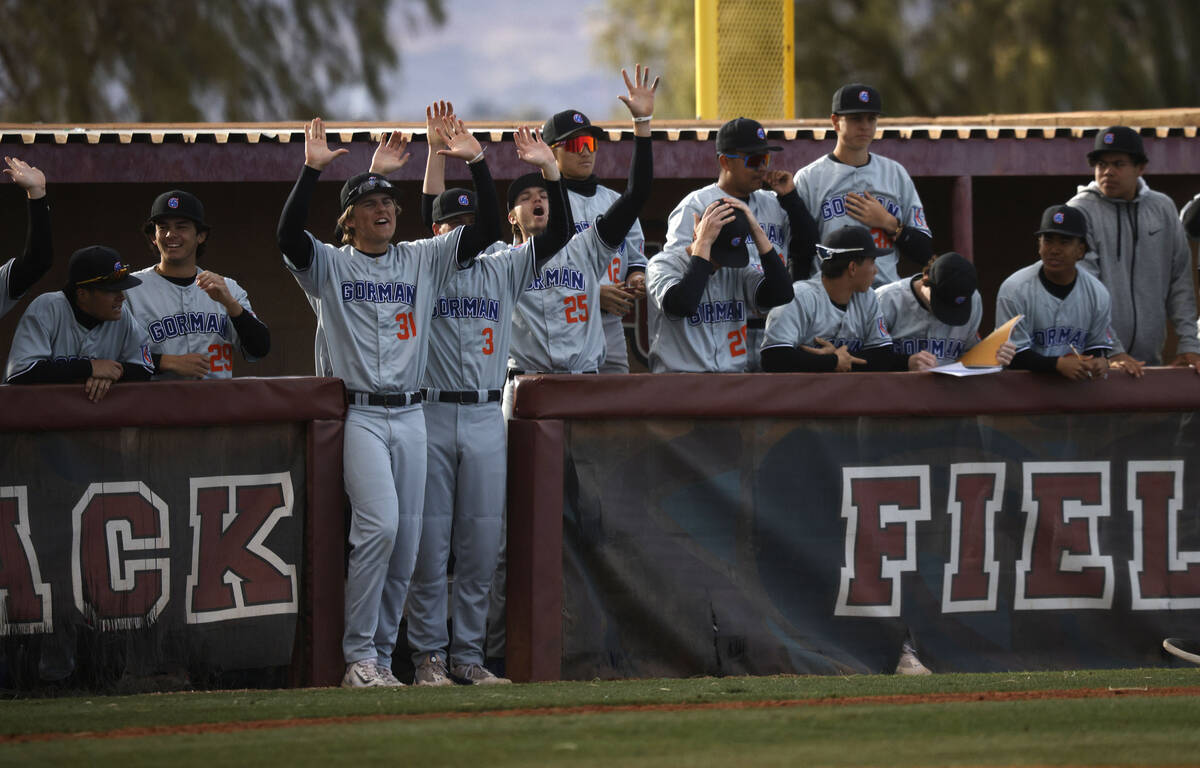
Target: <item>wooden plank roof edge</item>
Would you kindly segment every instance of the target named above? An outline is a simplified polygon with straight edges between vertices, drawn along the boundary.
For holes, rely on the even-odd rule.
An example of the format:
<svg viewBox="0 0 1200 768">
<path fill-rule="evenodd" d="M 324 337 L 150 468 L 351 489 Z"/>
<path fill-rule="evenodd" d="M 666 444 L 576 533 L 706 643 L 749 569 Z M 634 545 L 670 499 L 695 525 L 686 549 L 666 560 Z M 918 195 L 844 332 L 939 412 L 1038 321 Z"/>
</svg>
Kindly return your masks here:
<svg viewBox="0 0 1200 768">
<path fill-rule="evenodd" d="M 964 116 L 881 116 L 879 123 L 883 129 L 921 130 L 927 126 L 950 130 L 958 128 L 982 129 L 1045 128 L 1051 127 L 1097 129 L 1114 124 L 1131 125 L 1143 128 L 1185 128 L 1200 125 L 1200 106 L 1165 109 L 1093 111 L 1017 114 L 995 114 Z M 247 134 L 300 133 L 304 129 L 301 121 L 281 122 L 199 123 L 26 123 L 0 122 L 0 133 L 34 132 L 47 134 L 128 133 L 148 134 L 209 133 Z M 330 132 L 378 133 L 382 131 L 399 130 L 419 135 L 425 134 L 425 122 L 359 121 L 334 121 L 325 123 Z M 678 119 L 653 121 L 653 129 L 667 131 L 715 131 L 725 121 L 715 120 Z M 766 130 L 827 130 L 831 127 L 828 118 L 803 118 L 790 120 L 760 120 Z M 535 121 L 473 121 L 466 124 L 473 133 L 494 132 L 511 132 L 523 125 L 536 125 Z M 630 132 L 633 128 L 627 120 L 595 121 L 597 127 L 609 132 Z"/>
</svg>

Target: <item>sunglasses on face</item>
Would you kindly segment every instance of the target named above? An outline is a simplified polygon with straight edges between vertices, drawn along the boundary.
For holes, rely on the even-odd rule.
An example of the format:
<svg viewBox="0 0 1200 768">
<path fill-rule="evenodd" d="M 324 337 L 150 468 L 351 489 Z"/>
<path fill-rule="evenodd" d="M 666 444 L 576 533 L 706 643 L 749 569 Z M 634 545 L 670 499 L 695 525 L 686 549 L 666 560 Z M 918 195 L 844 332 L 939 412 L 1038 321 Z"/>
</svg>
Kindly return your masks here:
<svg viewBox="0 0 1200 768">
<path fill-rule="evenodd" d="M 752 169 L 765 168 L 769 167 L 770 157 L 769 153 L 763 153 L 761 154 L 749 154 L 745 155 L 735 154 L 725 154 L 724 157 L 743 159 L 744 167 Z"/>
<path fill-rule="evenodd" d="M 828 261 L 840 255 L 844 254 L 862 252 L 864 249 L 860 247 L 848 248 L 833 248 L 818 244 L 817 246 L 818 255 L 822 261 Z"/>
<path fill-rule="evenodd" d="M 576 153 L 580 152 L 586 149 L 590 152 L 595 152 L 596 146 L 596 140 L 594 136 L 588 135 L 578 135 L 557 143 L 553 146 L 558 147 L 563 147 L 566 151 Z"/>
<path fill-rule="evenodd" d="M 351 198 L 359 197 L 377 190 L 385 190 L 392 189 L 393 185 L 386 179 L 377 177 L 373 177 L 366 180 L 353 189 L 348 197 Z"/>
<path fill-rule="evenodd" d="M 117 282 L 125 278 L 129 273 L 129 268 L 122 267 L 108 274 L 99 276 L 76 282 L 75 286 L 81 286 L 101 281 L 106 281 Z"/>
</svg>

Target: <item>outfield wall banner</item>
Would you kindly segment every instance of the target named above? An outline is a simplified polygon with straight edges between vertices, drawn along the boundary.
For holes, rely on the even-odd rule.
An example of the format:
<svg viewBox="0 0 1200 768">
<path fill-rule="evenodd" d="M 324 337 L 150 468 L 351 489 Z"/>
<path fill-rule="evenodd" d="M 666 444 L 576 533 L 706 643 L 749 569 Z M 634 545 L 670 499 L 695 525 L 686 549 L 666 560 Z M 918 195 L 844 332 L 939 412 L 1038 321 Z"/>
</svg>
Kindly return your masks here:
<svg viewBox="0 0 1200 768">
<path fill-rule="evenodd" d="M 0 443 L 0 634 L 6 642 L 34 640 L 42 679 L 66 677 L 76 665 L 119 664 L 118 674 L 147 675 L 195 668 L 229 670 L 288 665 L 292 660 L 300 596 L 306 492 L 306 425 L 299 422 L 202 427 L 129 427 L 77 431 L 9 432 Z"/>
<path fill-rule="evenodd" d="M 1200 426 L 1192 412 L 1112 412 L 741 420 L 627 418 L 566 422 L 564 443 L 562 676 L 566 679 L 737 674 L 891 672 L 907 636 L 931 669 L 948 672 L 1166 665 L 1160 642 L 1167 636 L 1200 637 Z"/>
</svg>

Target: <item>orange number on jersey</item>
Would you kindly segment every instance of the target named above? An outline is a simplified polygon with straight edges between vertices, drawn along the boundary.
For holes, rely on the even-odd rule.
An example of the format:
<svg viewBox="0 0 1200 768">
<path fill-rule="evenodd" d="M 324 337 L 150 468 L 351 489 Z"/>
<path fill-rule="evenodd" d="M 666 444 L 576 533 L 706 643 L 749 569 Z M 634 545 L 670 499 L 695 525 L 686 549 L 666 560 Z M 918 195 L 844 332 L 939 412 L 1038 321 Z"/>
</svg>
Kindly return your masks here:
<svg viewBox="0 0 1200 768">
<path fill-rule="evenodd" d="M 493 329 L 489 327 L 490 328 L 484 328 L 481 333 L 485 340 L 485 342 L 481 352 L 485 355 L 490 355 L 494 353 L 493 336 Z"/>
<path fill-rule="evenodd" d="M 232 372 L 232 353 L 233 349 L 231 344 L 214 344 L 209 346 L 208 351 L 210 355 L 210 371 L 215 372 L 228 371 Z"/>
<path fill-rule="evenodd" d="M 726 337 L 730 339 L 730 352 L 731 356 L 741 356 L 746 354 L 746 325 L 734 331 L 728 333 Z"/>
<path fill-rule="evenodd" d="M 399 330 L 396 335 L 400 339 L 405 341 L 416 334 L 416 328 L 415 319 L 412 312 L 397 314 L 395 318 L 399 325 Z"/>
<path fill-rule="evenodd" d="M 563 302 L 565 307 L 564 312 L 567 324 L 586 322 L 589 316 L 587 304 L 587 298 L 586 294 L 579 294 L 566 297 Z"/>
<path fill-rule="evenodd" d="M 614 257 L 608 268 L 608 279 L 615 284 L 620 282 L 619 276 L 621 269 L 621 256 Z"/>
</svg>

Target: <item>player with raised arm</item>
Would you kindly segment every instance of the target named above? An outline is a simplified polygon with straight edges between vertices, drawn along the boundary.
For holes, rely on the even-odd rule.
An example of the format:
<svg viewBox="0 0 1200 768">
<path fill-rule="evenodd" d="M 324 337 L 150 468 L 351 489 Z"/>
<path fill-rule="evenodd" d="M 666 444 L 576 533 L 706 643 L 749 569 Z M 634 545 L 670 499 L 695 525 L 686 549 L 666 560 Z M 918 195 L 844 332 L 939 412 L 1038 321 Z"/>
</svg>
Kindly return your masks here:
<svg viewBox="0 0 1200 768">
<path fill-rule="evenodd" d="M 344 379 L 349 399 L 344 440 L 344 481 L 352 509 L 343 648 L 347 668 L 342 684 L 347 687 L 399 686 L 391 670 L 391 659 L 419 544 L 426 469 L 426 434 L 419 389 L 428 351 L 429 322 L 438 296 L 456 271 L 471 266 L 476 254 L 498 237 L 498 208 L 481 146 L 459 121 L 446 121 L 440 128 L 448 146 L 441 153 L 467 161 L 480 195 L 480 222 L 433 238 L 395 244 L 398 190 L 383 176 L 367 172 L 352 177 L 341 187 L 340 246 L 319 241 L 304 229 L 310 201 L 321 172 L 347 149 L 330 150 L 323 122 L 318 118 L 305 126 L 305 164 L 281 214 L 277 235 L 284 262 L 306 294 L 313 299 L 332 374 Z"/>
<path fill-rule="evenodd" d="M 916 267 L 923 267 L 933 255 L 931 234 L 926 223 L 923 205 L 908 172 L 898 162 L 868 151 L 877 131 L 877 122 L 882 109 L 882 100 L 877 90 L 865 84 L 854 83 L 842 86 L 833 95 L 831 120 L 837 139 L 834 151 L 809 164 L 795 173 L 795 184 L 801 198 L 816 220 L 822 241 L 836 229 L 849 226 L 864 226 L 870 229 L 878 249 L 885 251 L 877 261 L 875 288 L 898 280 L 897 252 Z M 810 253 L 808 261 L 788 262 L 795 280 L 805 279 L 820 269 L 820 258 Z"/>
<path fill-rule="evenodd" d="M 71 255 L 68 267 L 68 283 L 62 290 L 43 294 L 34 299 L 21 317 L 11 346 L 5 381 L 11 384 L 33 384 L 83 382 L 85 395 L 94 402 L 100 402 L 116 381 L 148 381 L 153 370 L 146 337 L 123 306 L 125 299 L 124 291 L 140 285 L 141 281 L 131 275 L 114 249 L 98 245 L 82 248 Z"/>
<path fill-rule="evenodd" d="M 420 546 L 407 605 L 408 640 L 413 652 L 415 685 L 500 684 L 511 682 L 484 667 L 484 641 L 490 588 L 501 545 L 507 466 L 507 437 L 501 405 L 514 306 L 537 270 L 566 243 L 571 231 L 559 171 L 550 148 L 535 132 L 522 127 L 513 135 L 519 158 L 539 168 L 549 191 L 547 229 L 518 246 L 496 245 L 477 257 L 474 268 L 457 272 L 437 299 L 431 325 L 429 358 L 422 387 L 428 444 L 428 465 Z M 436 236 L 476 221 L 475 196 L 467 189 L 444 190 L 444 158 L 436 152 L 442 142 L 434 130 L 430 135 L 430 149 L 422 195 L 422 221 Z M 452 105 L 441 101 L 427 108 L 427 126 L 452 114 Z M 371 170 L 388 170 L 388 154 L 385 147 L 377 153 Z M 451 550 L 454 555 L 453 595 L 447 598 L 447 569 Z M 447 632 L 447 614 L 452 618 L 453 638 Z"/>
<path fill-rule="evenodd" d="M 1039 261 L 1014 273 L 1001 284 L 997 297 L 996 321 L 999 325 L 1018 315 L 1025 316 L 1013 329 L 1010 339 L 1017 351 L 1010 368 L 1060 374 L 1066 379 L 1079 381 L 1106 378 L 1110 365 L 1107 357 L 1113 347 L 1109 293 L 1102 283 L 1089 272 L 1078 267 L 1088 250 L 1087 227 L 1083 212 L 1065 204 L 1045 209 L 1037 232 Z M 1123 367 L 1118 360 L 1111 367 L 1121 367 L 1135 377 L 1141 374 L 1140 366 Z"/>
<path fill-rule="evenodd" d="M 666 255 L 671 261 L 665 272 L 669 282 L 680 279 L 692 261 L 686 251 L 693 241 L 695 224 L 713 202 L 729 197 L 743 202 L 760 225 L 781 265 L 803 258 L 809 259 L 817 240 L 816 225 L 798 194 L 789 171 L 769 168 L 772 154 L 782 148 L 768 144 L 766 130 L 756 121 L 742 117 L 727 122 L 717 131 L 716 146 L 719 174 L 716 182 L 687 195 L 669 215 L 666 245 L 656 259 Z M 662 297 L 653 297 L 653 260 L 648 268 L 649 324 L 652 347 L 661 328 L 673 339 L 659 341 L 660 353 L 657 370 L 676 370 L 662 360 L 675 356 L 668 350 L 678 343 L 681 356 L 700 355 L 702 359 L 683 363 L 685 370 L 739 372 L 760 370 L 758 352 L 764 319 L 753 307 L 743 301 L 744 317 L 737 324 L 720 314 L 715 326 L 701 317 L 697 321 L 700 325 L 690 326 L 685 338 L 662 312 Z M 779 287 L 775 263 L 760 263 L 760 250 L 752 237 L 744 242 L 750 265 L 768 277 L 769 284 Z M 717 282 L 725 289 L 737 291 L 727 271 Z M 710 303 L 718 294 L 710 294 L 703 300 Z M 759 305 L 764 312 L 775 304 Z M 734 300 L 732 292 L 720 300 Z M 790 287 L 791 280 L 784 275 L 784 284 Z M 728 355 L 716 353 L 727 348 Z"/>
<path fill-rule="evenodd" d="M 821 270 L 818 276 L 794 283 L 794 301 L 772 310 L 767 320 L 762 356 L 764 369 L 773 372 L 848 372 L 853 370 L 896 371 L 924 371 L 936 364 L 936 358 L 928 351 L 896 354 L 875 293 L 871 288 L 876 273 L 875 260 L 888 251 L 876 247 L 874 238 L 865 227 L 842 227 L 830 233 L 819 247 Z"/>
<path fill-rule="evenodd" d="M 6 261 L 0 268 L 0 317 L 12 309 L 30 287 L 49 271 L 52 260 L 52 244 L 45 176 L 40 170 L 17 158 L 5 156 L 4 160 L 7 166 L 3 172 L 25 191 L 27 199 L 28 221 L 25 246 L 21 254 Z"/>
<path fill-rule="evenodd" d="M 543 139 L 552 147 L 567 190 L 575 232 L 583 232 L 620 197 L 616 191 L 599 184 L 593 172 L 599 140 L 605 132 L 591 125 L 587 117 L 577 110 L 564 110 L 549 118 L 543 126 Z M 599 368 L 600 373 L 629 373 L 628 351 L 622 320 L 645 291 L 645 274 L 644 237 L 640 223 L 636 219 L 621 244 L 609 253 L 610 262 L 600 279 L 599 301 L 606 348 L 604 359 Z M 617 96 L 630 109 L 635 125 L 652 120 L 652 96 L 658 84 L 658 78 L 647 88 L 650 71 L 637 64 L 632 82 L 624 69 L 622 73 L 629 95 Z"/>
<path fill-rule="evenodd" d="M 266 325 L 253 313 L 247 293 L 234 279 L 198 267 L 197 260 L 203 255 L 210 233 L 201 201 L 187 191 L 171 190 L 156 197 L 143 231 L 160 262 L 134 274 L 143 282 L 139 290 L 128 296 L 130 314 L 148 333 L 158 378 L 225 379 L 233 376 L 233 348 L 238 347 L 247 361 L 255 361 L 269 354 L 271 336 Z"/>
</svg>

